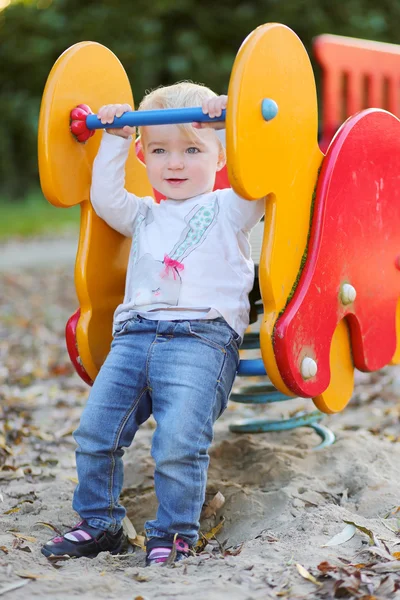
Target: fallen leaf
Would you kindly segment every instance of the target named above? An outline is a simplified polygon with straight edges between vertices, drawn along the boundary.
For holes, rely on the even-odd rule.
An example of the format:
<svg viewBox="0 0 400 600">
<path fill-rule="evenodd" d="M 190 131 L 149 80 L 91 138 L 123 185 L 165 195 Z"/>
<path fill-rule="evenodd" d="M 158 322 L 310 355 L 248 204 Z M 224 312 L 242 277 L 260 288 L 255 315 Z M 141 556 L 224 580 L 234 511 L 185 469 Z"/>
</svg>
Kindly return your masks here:
<svg viewBox="0 0 400 600">
<path fill-rule="evenodd" d="M 386 549 L 375 546 L 371 546 L 366 550 L 370 553 L 385 559 L 389 561 L 395 560 L 391 554 Z"/>
<path fill-rule="evenodd" d="M 0 434 L 0 448 L 2 448 L 5 452 L 11 456 L 13 456 L 13 453 L 11 448 L 6 444 L 6 440 L 4 436 Z"/>
<path fill-rule="evenodd" d="M 24 474 L 27 475 L 33 475 L 33 476 L 42 474 L 42 468 L 35 466 L 31 466 L 29 467 L 25 467 L 24 470 Z"/>
<path fill-rule="evenodd" d="M 166 561 L 162 563 L 161 567 L 167 567 L 174 566 L 175 560 L 177 555 L 176 540 L 178 534 L 176 533 L 174 537 L 172 548 L 170 553 L 168 556 Z"/>
<path fill-rule="evenodd" d="M 207 519 L 211 517 L 216 515 L 217 511 L 225 504 L 225 498 L 222 493 L 218 491 L 216 495 L 212 499 L 204 508 L 202 511 L 201 516 L 202 519 Z"/>
<path fill-rule="evenodd" d="M 31 542 L 36 542 L 37 540 L 37 538 L 23 534 L 15 532 L 11 532 L 13 536 L 14 536 L 19 539 L 25 540 Z"/>
<path fill-rule="evenodd" d="M 320 587 L 324 584 L 317 581 L 315 577 L 308 572 L 301 564 L 297 563 L 296 562 L 296 567 L 300 575 L 307 580 Z"/>
<path fill-rule="evenodd" d="M 41 521 L 38 521 L 34 524 L 39 524 L 49 528 L 61 536 L 62 534 L 62 532 L 55 526 L 49 523 Z"/>
<path fill-rule="evenodd" d="M 4 595 L 10 591 L 17 589 L 24 586 L 29 583 L 30 583 L 31 580 L 27 579 L 25 580 L 16 582 L 2 588 L 0 588 L 0 595 Z"/>
<path fill-rule="evenodd" d="M 77 428 L 77 424 L 75 422 L 74 424 L 70 424 L 67 426 L 55 432 L 54 433 L 54 437 L 57 439 L 61 439 L 59 438 L 65 437 L 72 434 L 76 429 Z"/>
<path fill-rule="evenodd" d="M 400 512 L 400 506 L 396 506 L 398 507 L 393 507 L 386 515 L 385 513 L 384 519 L 388 518 L 392 516 L 393 516 L 399 512 Z"/>
<path fill-rule="evenodd" d="M 380 521 L 385 527 L 386 528 L 393 533 L 395 533 L 396 534 L 398 530 L 393 528 L 387 523 L 386 524 L 385 519 L 380 519 Z"/>
<path fill-rule="evenodd" d="M 130 541 L 136 538 L 137 537 L 137 533 L 135 528 L 130 520 L 126 515 L 122 521 L 123 531 Z"/>
<path fill-rule="evenodd" d="M 400 571 L 400 561 L 392 561 L 394 562 L 380 563 L 373 565 L 373 570 L 378 573 L 385 573 L 396 572 Z"/>
<path fill-rule="evenodd" d="M 122 522 L 123 530 L 129 541 L 131 545 L 141 548 L 144 552 L 146 550 L 145 543 L 145 537 L 137 534 L 136 530 L 133 525 L 129 518 L 125 516 Z"/>
<path fill-rule="evenodd" d="M 44 441 L 50 442 L 54 441 L 54 436 L 45 432 L 42 431 L 38 428 L 34 426 L 31 426 L 30 430 L 31 430 L 32 435 Z"/>
<path fill-rule="evenodd" d="M 68 555 L 60 555 L 62 556 L 50 555 L 52 556 L 48 556 L 47 559 L 55 568 L 61 568 L 56 564 L 59 562 L 63 562 L 71 559 L 72 558 Z"/>
<path fill-rule="evenodd" d="M 76 484 L 78 484 L 78 479 L 74 477 L 70 476 L 66 477 L 66 479 L 71 481 L 72 482 Z"/>
<path fill-rule="evenodd" d="M 46 575 L 36 574 L 28 572 L 16 572 L 15 574 L 20 577 L 24 579 L 36 580 L 41 579 L 46 579 L 47 577 Z"/>
<path fill-rule="evenodd" d="M 337 534 L 321 547 L 326 547 L 339 545 L 344 543 L 350 540 L 355 535 L 357 528 L 352 524 L 347 524 L 345 528 L 341 532 Z"/>
<path fill-rule="evenodd" d="M 338 571 L 338 567 L 334 565 L 332 565 L 326 561 L 324 561 L 317 566 L 317 567 L 321 572 L 325 574 L 332 571 L 333 572 L 334 572 Z"/>
<path fill-rule="evenodd" d="M 241 553 L 242 550 L 244 546 L 244 542 L 243 542 L 237 546 L 226 548 L 224 551 L 224 556 L 235 556 Z"/>
<path fill-rule="evenodd" d="M 376 538 L 375 534 L 371 530 L 366 527 L 359 525 L 356 523 L 352 521 L 344 520 L 344 522 L 355 527 L 360 531 L 365 534 L 369 537 L 371 543 L 374 544 L 376 540 Z"/>
<path fill-rule="evenodd" d="M 0 473 L 0 480 L 11 480 L 15 479 L 24 478 L 25 476 L 24 472 L 22 468 L 18 468 L 15 470 L 1 470 Z"/>
<path fill-rule="evenodd" d="M 19 506 L 17 506 L 13 508 L 8 510 L 3 513 L 4 514 L 6 515 L 15 513 L 19 512 L 21 507 Z"/>
<path fill-rule="evenodd" d="M 205 547 L 207 545 L 208 541 L 212 539 L 222 530 L 225 520 L 223 517 L 220 522 L 213 528 L 208 532 L 205 534 L 201 533 L 201 537 L 196 544 L 194 548 L 196 552 L 201 552 Z"/>
<path fill-rule="evenodd" d="M 15 547 L 18 549 L 18 550 L 29 553 L 32 553 L 32 549 L 27 545 L 21 545 L 23 544 L 22 540 L 21 543 Z M 16 539 L 15 541 L 17 541 Z"/>
</svg>

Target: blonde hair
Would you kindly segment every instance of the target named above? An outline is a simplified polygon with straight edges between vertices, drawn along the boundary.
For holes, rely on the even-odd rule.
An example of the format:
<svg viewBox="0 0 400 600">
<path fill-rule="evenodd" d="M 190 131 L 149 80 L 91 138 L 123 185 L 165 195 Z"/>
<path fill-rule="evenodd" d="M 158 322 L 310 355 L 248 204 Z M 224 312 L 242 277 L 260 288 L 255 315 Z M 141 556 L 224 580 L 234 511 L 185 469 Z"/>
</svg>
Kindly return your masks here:
<svg viewBox="0 0 400 600">
<path fill-rule="evenodd" d="M 162 86 L 146 93 L 139 105 L 138 110 L 172 109 L 196 107 L 201 106 L 203 101 L 217 96 L 217 94 L 204 85 L 194 83 L 190 81 L 184 81 L 168 86 Z M 189 123 L 177 125 L 184 133 L 193 139 L 198 138 L 198 131 Z M 139 126 L 139 134 L 143 140 L 143 128 Z"/>
</svg>

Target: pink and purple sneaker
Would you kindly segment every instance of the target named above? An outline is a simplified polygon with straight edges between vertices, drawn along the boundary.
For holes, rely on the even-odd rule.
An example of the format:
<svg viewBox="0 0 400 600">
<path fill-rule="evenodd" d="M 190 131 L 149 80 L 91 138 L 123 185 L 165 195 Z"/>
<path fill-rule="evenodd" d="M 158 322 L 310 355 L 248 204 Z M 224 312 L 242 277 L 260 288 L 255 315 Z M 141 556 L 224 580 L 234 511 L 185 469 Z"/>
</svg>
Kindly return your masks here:
<svg viewBox="0 0 400 600">
<path fill-rule="evenodd" d="M 86 557 L 93 558 L 97 556 L 100 552 L 107 551 L 113 554 L 118 554 L 121 550 L 124 539 L 122 527 L 115 533 L 113 533 L 89 526 L 86 521 L 82 521 L 62 536 L 58 536 L 52 539 L 44 545 L 41 549 L 42 554 L 48 558 L 66 556 L 72 558 Z"/>
<path fill-rule="evenodd" d="M 147 541 L 146 546 L 147 553 L 146 558 L 146 566 L 149 566 L 167 562 L 173 550 L 174 542 L 163 538 L 152 538 Z M 173 562 L 177 562 L 189 557 L 191 553 L 189 544 L 180 538 L 176 538 L 175 543 L 176 555 Z"/>
</svg>

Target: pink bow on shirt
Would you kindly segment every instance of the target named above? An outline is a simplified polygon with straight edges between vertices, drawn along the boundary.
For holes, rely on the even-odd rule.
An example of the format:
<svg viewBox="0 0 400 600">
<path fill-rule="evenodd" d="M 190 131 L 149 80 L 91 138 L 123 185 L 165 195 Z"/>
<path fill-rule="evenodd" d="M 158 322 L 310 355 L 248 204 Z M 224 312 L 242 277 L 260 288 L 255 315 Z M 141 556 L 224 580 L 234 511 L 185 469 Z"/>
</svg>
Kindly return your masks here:
<svg viewBox="0 0 400 600">
<path fill-rule="evenodd" d="M 184 265 L 178 261 L 171 258 L 167 255 L 164 255 L 164 270 L 160 277 L 164 278 L 169 276 L 171 269 L 173 274 L 174 280 L 176 280 L 176 276 L 178 271 L 182 271 L 184 269 Z"/>
</svg>

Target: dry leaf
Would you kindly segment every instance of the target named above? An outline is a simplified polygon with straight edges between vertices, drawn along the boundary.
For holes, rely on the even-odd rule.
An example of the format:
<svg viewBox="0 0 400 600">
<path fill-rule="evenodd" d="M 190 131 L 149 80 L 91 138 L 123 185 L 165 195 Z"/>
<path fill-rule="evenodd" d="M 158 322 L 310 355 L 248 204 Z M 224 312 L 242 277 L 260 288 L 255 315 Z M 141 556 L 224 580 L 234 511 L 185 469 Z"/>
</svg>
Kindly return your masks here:
<svg viewBox="0 0 400 600">
<path fill-rule="evenodd" d="M 44 441 L 51 442 L 55 441 L 54 440 L 54 436 L 50 434 L 43 432 L 38 428 L 34 426 L 31 426 L 30 430 L 31 430 L 32 435 Z"/>
<path fill-rule="evenodd" d="M 204 549 L 208 542 L 208 541 L 212 539 L 222 530 L 225 520 L 223 517 L 220 522 L 213 528 L 210 531 L 205 534 L 201 533 L 201 539 L 199 539 L 195 546 L 195 550 L 196 552 L 200 552 Z"/>
<path fill-rule="evenodd" d="M 19 506 L 17 506 L 15 507 L 3 512 L 5 513 L 2 513 L 6 515 L 16 513 L 20 511 L 21 507 Z"/>
<path fill-rule="evenodd" d="M 24 468 L 24 474 L 27 475 L 33 475 L 33 476 L 42 474 L 42 468 L 41 468 L 37 466 L 32 466 Z"/>
<path fill-rule="evenodd" d="M 20 577 L 24 579 L 37 580 L 46 578 L 46 576 L 45 575 L 35 574 L 27 572 L 16 572 L 15 574 Z"/>
<path fill-rule="evenodd" d="M 358 529 L 360 531 L 368 536 L 372 544 L 376 543 L 376 539 L 377 539 L 375 535 L 371 530 L 366 527 L 359 525 L 356 523 L 352 521 L 344 520 L 345 523 L 352 525 Z"/>
<path fill-rule="evenodd" d="M 201 518 L 206 519 L 216 515 L 217 511 L 225 504 L 225 498 L 222 493 L 218 491 L 216 495 L 212 499 L 204 508 L 201 514 Z"/>
<path fill-rule="evenodd" d="M 398 530 L 396 527 L 396 529 L 392 528 L 389 524 L 385 522 L 385 519 L 380 519 L 380 521 L 385 527 L 386 528 L 393 533 L 395 533 L 396 534 Z"/>
<path fill-rule="evenodd" d="M 144 551 L 146 551 L 145 537 L 140 535 L 136 535 L 138 536 L 130 543 L 133 545 L 137 547 L 138 547 Z"/>
<path fill-rule="evenodd" d="M 386 549 L 375 546 L 370 546 L 366 551 L 385 559 L 389 561 L 391 561 L 395 560 L 391 554 Z"/>
<path fill-rule="evenodd" d="M 131 545 L 141 548 L 144 551 L 146 551 L 145 542 L 145 537 L 138 535 L 132 523 L 129 518 L 125 516 L 122 522 L 123 530 L 129 541 Z"/>
<path fill-rule="evenodd" d="M 352 524 L 347 524 L 345 528 L 339 533 L 332 538 L 325 544 L 321 547 L 326 547 L 339 545 L 344 543 L 350 540 L 355 535 L 356 531 L 356 527 Z"/>
<path fill-rule="evenodd" d="M 24 478 L 25 476 L 24 472 L 22 468 L 18 468 L 15 470 L 1 470 L 0 473 L 0 480 L 11 480 L 15 479 Z"/>
<path fill-rule="evenodd" d="M 62 532 L 56 527 L 50 523 L 41 521 L 38 521 L 34 524 L 37 525 L 39 524 L 49 528 L 61 536 L 62 534 Z"/>
<path fill-rule="evenodd" d="M 137 532 L 129 518 L 126 515 L 122 521 L 123 531 L 130 541 L 134 540 L 137 536 Z"/>
<path fill-rule="evenodd" d="M 227 548 L 224 551 L 224 556 L 235 556 L 241 553 L 242 550 L 244 546 L 244 542 L 242 542 L 242 543 L 236 546 Z"/>
<path fill-rule="evenodd" d="M 317 581 L 315 577 L 310 574 L 301 564 L 297 563 L 296 562 L 296 567 L 300 575 L 307 580 L 318 586 L 322 586 L 323 584 Z"/>
<path fill-rule="evenodd" d="M 17 589 L 24 586 L 29 583 L 30 583 L 31 580 L 27 579 L 25 580 L 16 582 L 2 588 L 0 588 L 0 595 L 4 595 L 10 591 Z"/>
<path fill-rule="evenodd" d="M 30 536 L 25 535 L 20 533 L 12 532 L 11 532 L 13 536 L 14 536 L 19 539 L 25 540 L 31 542 L 36 542 L 37 540 L 37 538 Z"/>
<path fill-rule="evenodd" d="M 76 423 L 72 424 L 70 424 L 67 426 L 55 432 L 54 433 L 54 437 L 57 439 L 70 435 L 74 432 L 77 427 Z"/>
<path fill-rule="evenodd" d="M 167 558 L 167 560 L 160 566 L 165 567 L 175 566 L 174 565 L 177 554 L 176 541 L 176 539 L 178 534 L 175 534 L 171 551 Z"/>
<path fill-rule="evenodd" d="M 76 484 L 78 484 L 78 479 L 75 477 L 69 476 L 67 477 L 66 478 L 66 479 L 71 481 L 72 482 Z"/>
<path fill-rule="evenodd" d="M 329 572 L 334 572 L 338 571 L 338 567 L 334 565 L 332 565 L 326 561 L 324 561 L 317 566 L 317 567 L 321 572 L 325 574 Z"/>
<path fill-rule="evenodd" d="M 6 444 L 6 440 L 4 436 L 0 434 L 0 448 L 1 448 L 8 454 L 12 456 L 13 454 L 13 453 L 10 447 Z"/>
<path fill-rule="evenodd" d="M 49 561 L 55 568 L 59 568 L 60 567 L 56 564 L 61 561 L 61 562 L 65 561 L 70 560 L 71 557 L 68 555 L 62 555 L 60 556 L 52 555 L 47 557 L 47 561 Z"/>
<path fill-rule="evenodd" d="M 385 573 L 396 572 L 400 571 L 400 561 L 395 561 L 391 562 L 381 563 L 376 564 L 373 566 L 373 570 L 378 573 Z"/>
</svg>

